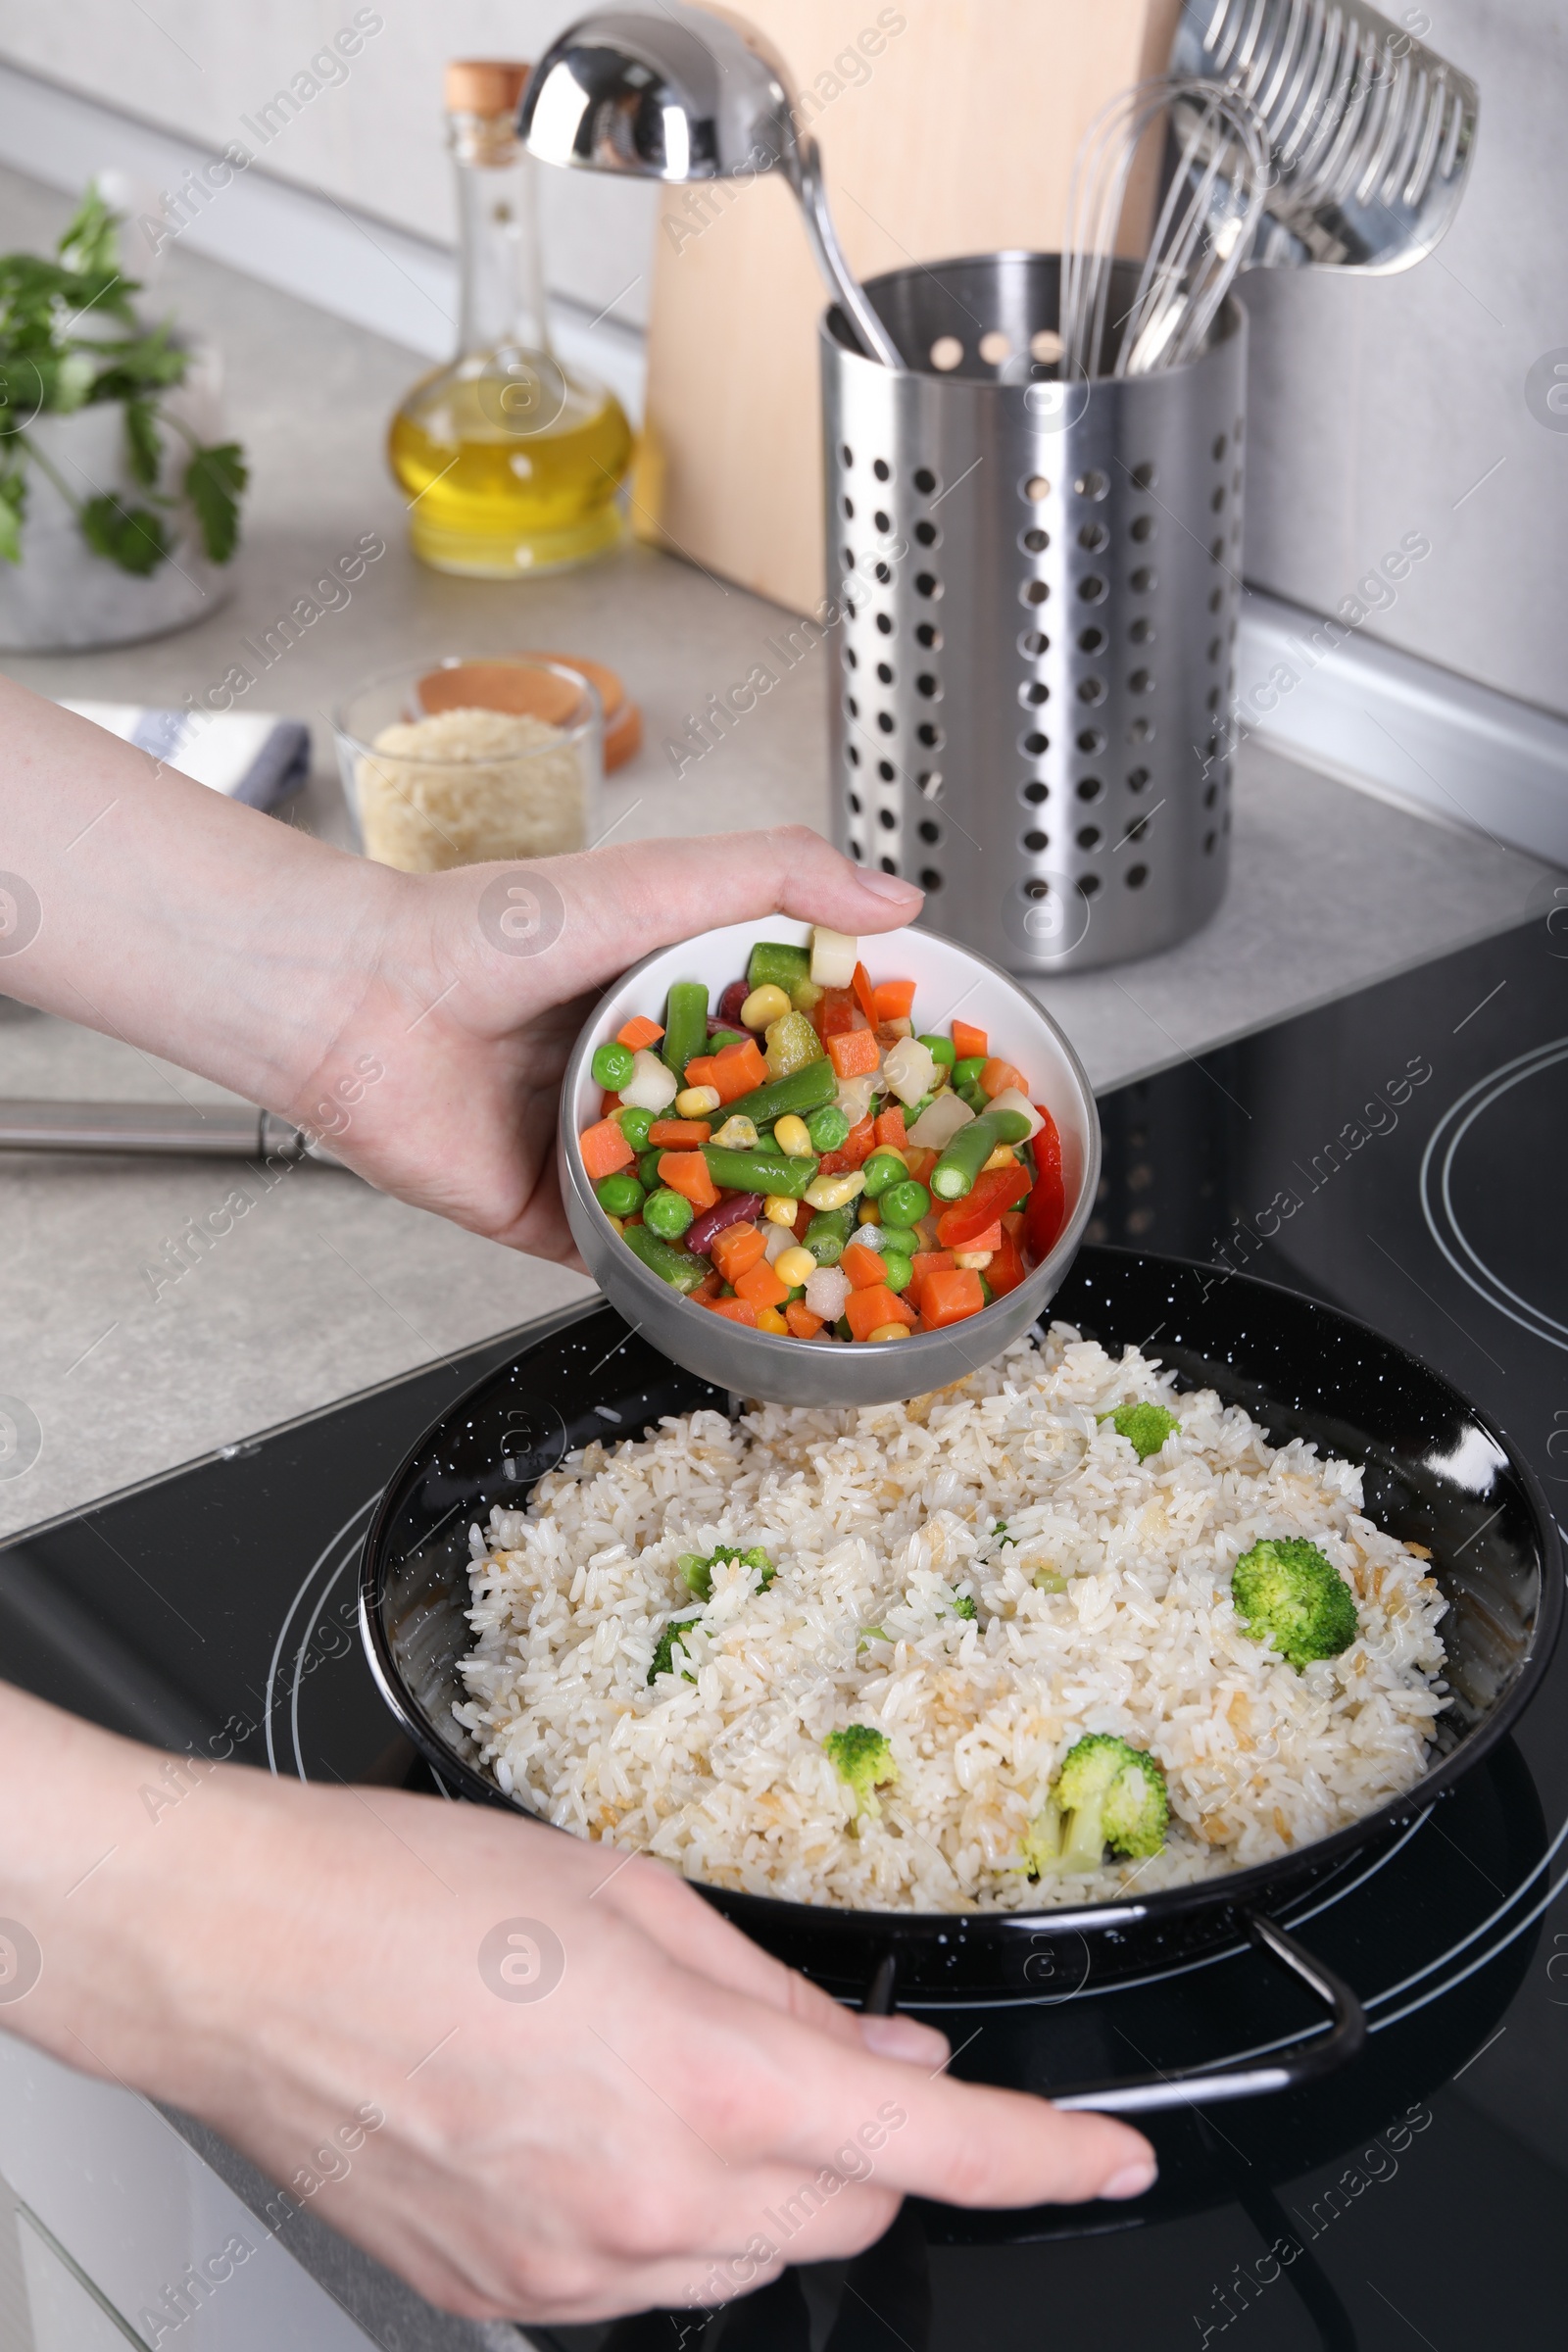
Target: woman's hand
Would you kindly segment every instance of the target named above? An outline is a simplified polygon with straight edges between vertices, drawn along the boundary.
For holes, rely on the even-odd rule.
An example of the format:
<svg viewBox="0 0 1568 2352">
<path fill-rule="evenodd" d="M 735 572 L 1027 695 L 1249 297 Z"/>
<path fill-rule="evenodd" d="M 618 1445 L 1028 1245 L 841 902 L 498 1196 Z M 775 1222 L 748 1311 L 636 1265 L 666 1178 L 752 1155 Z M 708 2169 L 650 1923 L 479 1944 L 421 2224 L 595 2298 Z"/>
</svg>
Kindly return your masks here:
<svg viewBox="0 0 1568 2352">
<path fill-rule="evenodd" d="M 334 1153 L 380 1187 L 507 1245 L 572 1263 L 576 1260 L 556 1180 L 554 1144 L 560 1084 L 575 1038 L 602 989 L 641 956 L 712 927 L 777 911 L 858 934 L 910 921 L 922 903 L 914 886 L 854 867 L 808 828 L 794 826 L 763 833 L 652 841 L 531 864 L 475 866 L 429 878 L 381 873 L 374 931 L 362 933 L 355 962 L 340 971 L 341 1014 L 319 1059 L 279 1108 L 323 1135 Z"/>
<path fill-rule="evenodd" d="M 849 2255 L 879 2237 L 906 2192 L 984 2207 L 1137 2194 L 1153 2175 L 1147 2143 L 1121 2123 L 950 2079 L 943 2037 L 906 2019 L 859 2019 L 761 1953 L 662 1866 L 508 1816 L 389 1790 L 300 1788 L 240 1768 L 192 1768 L 188 1793 L 150 1820 L 140 1785 L 168 1788 L 162 1758 L 12 1693 L 0 1693 L 0 1745 L 46 1790 L 0 1892 L 43 1949 L 42 1976 L 5 2021 L 70 2062 L 171 2100 L 219 2129 L 286 2191 L 445 2308 L 472 2316 L 581 2321 L 636 2309 L 722 2302 L 796 2263 Z"/>
</svg>

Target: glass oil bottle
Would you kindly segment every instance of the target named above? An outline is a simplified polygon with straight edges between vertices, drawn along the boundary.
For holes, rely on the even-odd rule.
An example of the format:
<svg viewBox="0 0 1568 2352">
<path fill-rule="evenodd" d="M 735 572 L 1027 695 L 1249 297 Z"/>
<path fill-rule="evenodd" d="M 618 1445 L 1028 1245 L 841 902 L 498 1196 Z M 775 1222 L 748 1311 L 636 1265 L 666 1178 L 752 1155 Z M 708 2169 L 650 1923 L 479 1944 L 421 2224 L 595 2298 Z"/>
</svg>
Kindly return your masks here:
<svg viewBox="0 0 1568 2352">
<path fill-rule="evenodd" d="M 421 561 L 442 571 L 491 578 L 514 578 L 585 561 L 618 542 L 623 524 L 615 494 L 629 465 L 632 434 L 614 395 L 558 362 L 550 346 L 535 216 L 531 164 L 515 132 L 515 113 L 528 69 L 521 64 L 462 61 L 447 70 L 446 101 L 459 193 L 462 273 L 461 317 L 456 360 L 414 386 L 392 420 L 388 453 L 393 472 L 409 498 L 411 546 Z"/>
</svg>

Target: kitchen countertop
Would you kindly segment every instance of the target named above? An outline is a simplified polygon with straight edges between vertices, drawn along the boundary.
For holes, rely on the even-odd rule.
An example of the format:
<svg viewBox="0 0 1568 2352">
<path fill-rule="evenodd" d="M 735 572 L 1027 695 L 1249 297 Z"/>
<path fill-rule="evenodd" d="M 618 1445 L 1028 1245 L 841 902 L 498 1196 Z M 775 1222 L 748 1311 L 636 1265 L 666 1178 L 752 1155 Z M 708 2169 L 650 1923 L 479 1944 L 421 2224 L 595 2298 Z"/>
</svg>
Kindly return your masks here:
<svg viewBox="0 0 1568 2352">
<path fill-rule="evenodd" d="M 531 644 L 591 654 L 617 668 L 645 711 L 645 750 L 608 784 L 606 813 L 619 840 L 827 816 L 826 696 L 831 648 L 806 655 L 734 733 L 677 780 L 664 747 L 709 695 L 744 677 L 790 616 L 699 568 L 633 544 L 595 567 L 515 585 L 461 581 L 421 570 L 405 550 L 403 503 L 381 461 L 386 416 L 422 366 L 411 353 L 176 249 L 165 286 L 181 318 L 213 335 L 227 359 L 231 421 L 253 467 L 232 599 L 192 630 L 153 643 L 78 657 L 3 657 L 8 673 L 47 695 L 175 703 L 213 679 L 367 531 L 387 543 L 345 606 L 320 617 L 258 687 L 257 704 L 311 722 L 314 770 L 287 820 L 346 842 L 326 711 L 364 674 L 450 651 L 499 652 Z M 0 1384 L 37 1419 L 43 1443 L 29 1468 L 0 1483 L 1 1537 L 430 1361 L 589 1292 L 583 1277 L 506 1251 L 315 1164 L 265 1184 L 241 1164 L 15 1156 L 0 1162 L 6 1278 L 0 1298 Z M 1232 891 L 1206 930 L 1168 955 L 1041 986 L 1102 1089 L 1518 921 L 1550 897 L 1553 871 L 1482 836 L 1448 830 L 1302 768 L 1251 743 L 1238 764 Z M 0 1000 L 0 1096 L 220 1100 L 220 1091 L 116 1042 Z M 55 236 L 70 208 L 52 193 L 0 172 L 0 249 Z M 165 1247 L 242 1184 L 258 1208 L 171 1285 Z"/>
</svg>

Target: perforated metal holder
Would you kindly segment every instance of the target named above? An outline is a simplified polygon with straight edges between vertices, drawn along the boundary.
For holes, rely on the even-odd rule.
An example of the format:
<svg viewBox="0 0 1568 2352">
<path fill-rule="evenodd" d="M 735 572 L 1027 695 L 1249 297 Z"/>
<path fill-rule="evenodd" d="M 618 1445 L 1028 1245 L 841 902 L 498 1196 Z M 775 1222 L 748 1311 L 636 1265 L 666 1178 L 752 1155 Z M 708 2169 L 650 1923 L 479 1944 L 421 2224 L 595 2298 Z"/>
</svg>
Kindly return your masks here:
<svg viewBox="0 0 1568 2352">
<path fill-rule="evenodd" d="M 836 311 L 821 331 L 829 596 L 840 616 L 832 731 L 836 839 L 852 857 L 919 881 L 928 892 L 923 923 L 1026 974 L 1081 969 L 1149 955 L 1184 939 L 1212 915 L 1227 886 L 1231 777 L 1221 716 L 1230 700 L 1240 577 L 1246 316 L 1227 301 L 1200 356 L 1186 367 L 1133 380 L 1056 381 L 1057 256 L 1007 252 L 890 272 L 866 288 L 906 359 L 896 372 L 852 352 Z M 1117 268 L 1111 311 L 1126 307 L 1136 272 Z"/>
</svg>

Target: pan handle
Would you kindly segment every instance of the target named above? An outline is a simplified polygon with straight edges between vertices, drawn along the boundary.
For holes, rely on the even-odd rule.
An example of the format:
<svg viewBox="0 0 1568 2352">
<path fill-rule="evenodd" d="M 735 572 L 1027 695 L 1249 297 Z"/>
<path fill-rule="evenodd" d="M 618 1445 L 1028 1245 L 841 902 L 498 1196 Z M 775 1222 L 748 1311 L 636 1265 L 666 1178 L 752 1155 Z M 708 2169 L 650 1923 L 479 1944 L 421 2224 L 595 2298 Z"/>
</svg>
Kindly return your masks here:
<svg viewBox="0 0 1568 2352">
<path fill-rule="evenodd" d="M 1305 1984 L 1333 2015 L 1329 2032 L 1316 2035 L 1268 2060 L 1210 2072 L 1191 2070 L 1141 2082 L 1091 2083 L 1049 2092 L 1053 2104 L 1064 2109 L 1140 2115 L 1179 2106 L 1201 2106 L 1299 2087 L 1335 2072 L 1362 2052 L 1367 2036 L 1366 2015 L 1356 1994 L 1346 1983 L 1262 1914 L 1243 1913 L 1248 1933 L 1260 1949 Z"/>
<path fill-rule="evenodd" d="M 1056 2108 L 1141 2115 L 1180 2106 L 1201 2106 L 1299 2087 L 1335 2072 L 1362 2052 L 1367 2036 L 1366 2015 L 1356 1994 L 1345 1982 L 1260 1913 L 1244 1912 L 1247 1932 L 1260 1949 L 1307 1986 L 1332 2014 L 1331 2029 L 1265 2062 L 1207 2072 L 1194 2069 L 1140 2082 L 1114 2082 L 1074 2085 L 1047 2094 Z M 890 1950 L 878 1963 L 861 2005 L 864 2014 L 890 2014 L 895 2006 L 896 1958 Z"/>
</svg>

